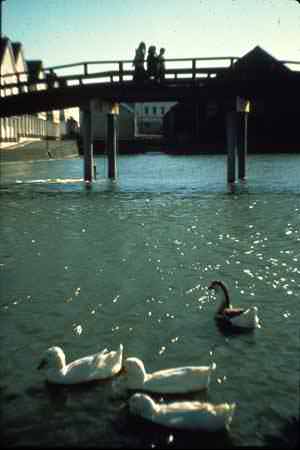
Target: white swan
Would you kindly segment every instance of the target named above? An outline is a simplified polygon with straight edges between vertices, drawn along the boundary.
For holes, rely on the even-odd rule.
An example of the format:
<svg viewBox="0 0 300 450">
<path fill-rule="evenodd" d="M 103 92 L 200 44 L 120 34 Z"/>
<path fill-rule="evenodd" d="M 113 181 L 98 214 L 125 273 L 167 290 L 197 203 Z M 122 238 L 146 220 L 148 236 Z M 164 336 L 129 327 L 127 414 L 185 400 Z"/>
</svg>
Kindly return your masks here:
<svg viewBox="0 0 300 450">
<path fill-rule="evenodd" d="M 214 290 L 217 298 L 220 302 L 220 305 L 215 315 L 215 318 L 219 324 L 219 325 L 224 326 L 235 327 L 239 328 L 252 329 L 260 327 L 259 320 L 257 313 L 257 306 L 252 306 L 246 309 L 240 308 L 232 308 L 230 302 L 228 289 L 222 281 L 213 281 L 208 288 Z"/>
<path fill-rule="evenodd" d="M 208 388 L 212 371 L 216 369 L 216 364 L 214 362 L 209 366 L 187 366 L 157 371 L 150 374 L 146 373 L 143 362 L 140 359 L 131 357 L 126 359 L 124 362 L 124 369 L 127 388 L 130 390 L 139 390 L 151 392 L 174 394 L 186 393 L 206 389 Z"/>
<path fill-rule="evenodd" d="M 121 343 L 118 351 L 113 351 L 109 352 L 106 348 L 102 351 L 95 354 L 80 358 L 66 365 L 66 358 L 64 352 L 60 347 L 54 346 L 47 349 L 38 367 L 38 369 L 46 368 L 46 378 L 48 382 L 62 384 L 73 384 L 87 382 L 94 380 L 109 378 L 115 375 L 122 369 L 123 355 L 123 346 Z"/>
<path fill-rule="evenodd" d="M 149 396 L 141 393 L 137 393 L 129 398 L 129 409 L 132 414 L 140 416 L 146 419 L 164 426 L 180 429 L 199 430 L 208 431 L 212 432 L 227 429 L 232 421 L 236 405 L 235 403 L 230 404 L 224 403 L 215 405 L 207 402 L 191 401 L 177 401 L 166 404 L 157 403 Z"/>
</svg>

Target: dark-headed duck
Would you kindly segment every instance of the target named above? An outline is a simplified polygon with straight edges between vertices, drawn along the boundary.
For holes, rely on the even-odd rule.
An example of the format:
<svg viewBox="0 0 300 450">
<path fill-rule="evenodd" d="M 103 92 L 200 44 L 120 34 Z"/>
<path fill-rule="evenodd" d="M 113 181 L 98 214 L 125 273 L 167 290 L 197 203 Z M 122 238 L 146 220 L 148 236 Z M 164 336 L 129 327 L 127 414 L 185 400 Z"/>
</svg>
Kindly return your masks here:
<svg viewBox="0 0 300 450">
<path fill-rule="evenodd" d="M 259 327 L 259 320 L 257 314 L 257 308 L 255 305 L 245 309 L 243 308 L 234 308 L 231 306 L 228 289 L 225 284 L 221 281 L 213 281 L 208 288 L 210 290 L 214 290 L 216 297 L 219 301 L 220 305 L 216 311 L 215 318 L 219 325 L 223 325 L 233 327 L 248 329 L 253 329 Z"/>
</svg>

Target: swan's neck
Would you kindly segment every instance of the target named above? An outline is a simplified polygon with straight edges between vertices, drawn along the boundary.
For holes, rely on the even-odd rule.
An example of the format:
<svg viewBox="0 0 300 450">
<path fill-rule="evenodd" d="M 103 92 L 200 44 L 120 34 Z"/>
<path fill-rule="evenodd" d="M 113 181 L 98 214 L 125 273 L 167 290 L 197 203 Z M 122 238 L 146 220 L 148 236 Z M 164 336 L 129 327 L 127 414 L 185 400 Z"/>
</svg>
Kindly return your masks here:
<svg viewBox="0 0 300 450">
<path fill-rule="evenodd" d="M 62 349 L 58 347 L 54 347 L 53 349 L 51 348 L 48 353 L 46 357 L 46 359 L 47 365 L 49 369 L 62 370 L 66 367 L 66 359 L 65 354 Z"/>
<path fill-rule="evenodd" d="M 66 358 L 64 354 L 61 354 L 61 356 L 60 354 L 58 358 L 57 356 L 56 363 L 56 368 L 61 371 L 64 370 L 65 370 L 66 366 Z"/>
<path fill-rule="evenodd" d="M 217 300 L 220 302 L 220 305 L 217 311 L 218 314 L 222 313 L 225 308 L 229 308 L 231 307 L 229 298 L 229 294 L 227 288 L 224 286 L 220 284 L 218 289 L 215 291 Z"/>
</svg>

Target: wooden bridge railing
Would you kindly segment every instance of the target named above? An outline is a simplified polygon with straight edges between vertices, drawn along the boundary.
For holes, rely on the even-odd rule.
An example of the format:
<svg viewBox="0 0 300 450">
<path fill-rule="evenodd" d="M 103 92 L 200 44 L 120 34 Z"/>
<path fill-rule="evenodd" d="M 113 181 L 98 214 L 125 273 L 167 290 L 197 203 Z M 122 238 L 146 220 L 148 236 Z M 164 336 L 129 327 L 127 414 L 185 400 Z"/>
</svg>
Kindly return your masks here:
<svg viewBox="0 0 300 450">
<path fill-rule="evenodd" d="M 0 79 L 1 97 L 45 89 L 52 88 L 87 84 L 92 82 L 105 83 L 123 83 L 133 80 L 134 70 L 132 60 L 114 61 L 93 61 L 74 63 L 44 68 L 42 71 L 44 73 L 42 78 L 34 77 L 30 72 L 21 72 L 2 75 Z M 224 71 L 240 58 L 227 55 L 223 57 L 191 58 L 179 58 L 166 59 L 165 81 L 168 82 L 184 80 L 190 80 L 209 79 Z M 299 65 L 300 61 L 280 61 L 286 65 Z M 106 67 L 107 70 L 95 71 L 94 66 Z M 219 65 L 222 60 L 224 65 Z M 171 66 L 175 63 L 175 67 Z"/>
<path fill-rule="evenodd" d="M 1 96 L 14 95 L 21 93 L 50 88 L 85 84 L 93 82 L 112 83 L 116 82 L 121 83 L 133 80 L 134 73 L 133 60 L 113 61 L 108 61 L 92 61 L 49 67 L 43 69 L 44 76 L 42 78 L 34 77 L 28 72 L 21 72 L 8 74 L 1 76 Z M 198 78 L 209 78 L 214 76 L 230 66 L 239 58 L 236 57 L 221 57 L 166 59 L 165 62 L 168 67 L 165 71 L 165 76 L 166 80 L 177 80 L 182 78 L 194 80 Z M 199 63 L 207 62 L 211 65 L 208 67 L 199 67 Z M 101 66 L 102 70 L 95 71 L 94 66 Z M 213 66 L 221 61 L 226 63 L 220 66 Z M 170 67 L 175 63 L 177 67 Z"/>
</svg>

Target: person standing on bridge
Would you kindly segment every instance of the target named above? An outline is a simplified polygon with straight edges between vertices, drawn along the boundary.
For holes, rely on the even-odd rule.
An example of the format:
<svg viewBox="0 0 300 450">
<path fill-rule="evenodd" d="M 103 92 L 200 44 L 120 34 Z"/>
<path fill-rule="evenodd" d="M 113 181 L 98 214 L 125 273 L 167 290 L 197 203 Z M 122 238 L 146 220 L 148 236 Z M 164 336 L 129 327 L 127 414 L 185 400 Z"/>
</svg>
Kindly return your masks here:
<svg viewBox="0 0 300 450">
<path fill-rule="evenodd" d="M 148 48 L 147 63 L 147 72 L 150 79 L 153 78 L 157 79 L 157 60 L 156 47 L 152 45 Z"/>
<path fill-rule="evenodd" d="M 165 58 L 164 56 L 165 52 L 165 48 L 161 48 L 158 56 L 157 57 L 157 78 L 159 81 L 163 81 L 165 76 Z"/>
<path fill-rule="evenodd" d="M 135 55 L 135 57 L 133 63 L 134 69 L 135 67 L 134 73 L 133 80 L 138 82 L 143 81 L 144 81 L 146 77 L 146 73 L 144 65 L 145 59 L 146 50 L 146 46 L 144 42 L 141 42 L 136 50 Z"/>
</svg>

